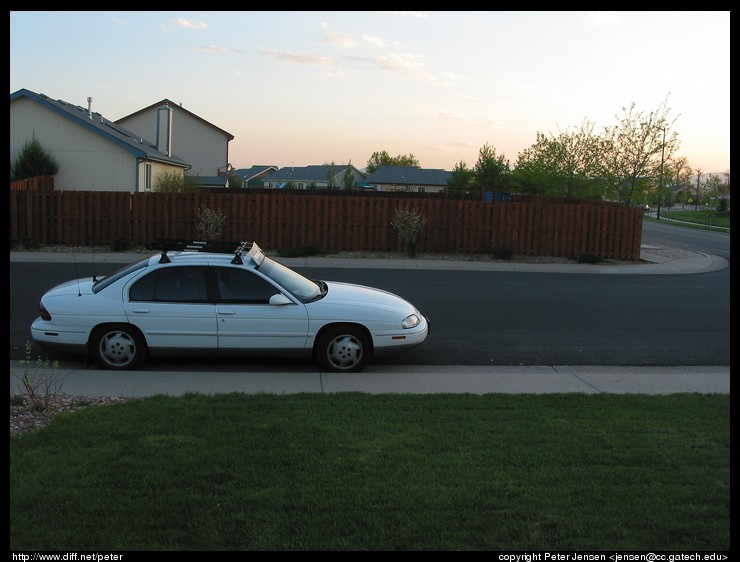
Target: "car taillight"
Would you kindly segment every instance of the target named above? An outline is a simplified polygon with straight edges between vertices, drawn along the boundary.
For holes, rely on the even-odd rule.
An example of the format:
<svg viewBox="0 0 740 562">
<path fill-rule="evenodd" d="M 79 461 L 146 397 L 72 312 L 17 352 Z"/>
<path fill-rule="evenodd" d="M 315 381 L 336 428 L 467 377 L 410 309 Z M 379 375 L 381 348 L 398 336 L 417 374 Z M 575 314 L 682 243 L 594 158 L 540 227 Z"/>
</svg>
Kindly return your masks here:
<svg viewBox="0 0 740 562">
<path fill-rule="evenodd" d="M 40 301 L 39 306 L 39 313 L 41 318 L 46 321 L 51 321 L 51 316 L 49 312 L 46 309 Z"/>
</svg>

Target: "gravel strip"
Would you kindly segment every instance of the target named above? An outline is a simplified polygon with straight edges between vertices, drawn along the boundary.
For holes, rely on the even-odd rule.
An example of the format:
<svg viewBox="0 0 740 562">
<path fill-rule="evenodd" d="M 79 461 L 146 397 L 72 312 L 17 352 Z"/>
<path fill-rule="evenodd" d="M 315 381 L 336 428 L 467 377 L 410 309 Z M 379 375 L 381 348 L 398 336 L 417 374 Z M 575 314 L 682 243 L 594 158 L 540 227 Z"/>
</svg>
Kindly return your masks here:
<svg viewBox="0 0 740 562">
<path fill-rule="evenodd" d="M 63 394 L 57 395 L 50 399 L 48 408 L 41 410 L 35 408 L 29 397 L 23 394 L 10 394 L 10 436 L 22 434 L 42 428 L 51 423 L 55 416 L 63 412 L 75 412 L 91 406 L 107 405 L 119 403 L 134 399 L 125 397 L 105 397 L 71 396 Z"/>
</svg>

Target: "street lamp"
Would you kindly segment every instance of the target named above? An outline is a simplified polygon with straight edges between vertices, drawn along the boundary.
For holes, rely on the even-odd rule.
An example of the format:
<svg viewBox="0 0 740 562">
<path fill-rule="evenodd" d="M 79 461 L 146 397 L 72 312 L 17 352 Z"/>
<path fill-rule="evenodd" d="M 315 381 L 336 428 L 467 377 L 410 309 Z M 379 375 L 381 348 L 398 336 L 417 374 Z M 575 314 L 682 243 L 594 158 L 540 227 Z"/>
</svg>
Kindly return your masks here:
<svg viewBox="0 0 740 562">
<path fill-rule="evenodd" d="M 659 185 L 658 196 L 658 203 L 656 216 L 656 220 L 660 220 L 660 210 L 662 199 L 663 180 L 664 174 L 664 164 L 665 140 L 666 128 L 664 127 L 662 128 L 663 136 L 662 141 L 661 164 Z"/>
</svg>

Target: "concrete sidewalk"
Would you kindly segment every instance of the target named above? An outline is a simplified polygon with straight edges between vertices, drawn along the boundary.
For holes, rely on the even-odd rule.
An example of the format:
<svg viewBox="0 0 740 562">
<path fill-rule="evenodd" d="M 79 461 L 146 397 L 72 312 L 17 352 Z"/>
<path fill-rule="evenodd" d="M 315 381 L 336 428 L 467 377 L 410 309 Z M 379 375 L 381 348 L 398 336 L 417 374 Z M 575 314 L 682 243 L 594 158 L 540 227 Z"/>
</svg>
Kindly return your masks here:
<svg viewBox="0 0 740 562">
<path fill-rule="evenodd" d="M 683 274 L 707 272 L 729 267 L 727 260 L 717 256 L 663 247 L 642 245 L 640 262 L 611 262 L 603 264 L 575 263 L 525 263 L 502 260 L 497 261 L 391 258 L 367 258 L 351 259 L 340 257 L 313 257 L 285 258 L 271 256 L 288 267 L 322 268 L 393 269 L 493 271 L 569 273 L 612 274 Z M 157 252 L 48 252 L 30 252 L 10 251 L 10 262 L 85 263 L 128 264 L 151 255 Z"/>
<path fill-rule="evenodd" d="M 716 366 L 668 367 L 611 366 L 376 366 L 371 364 L 362 373 L 346 374 L 314 372 L 239 372 L 127 371 L 116 372 L 107 370 L 61 369 L 57 371 L 64 394 L 85 396 L 140 397 L 156 395 L 180 396 L 187 393 L 216 394 L 236 392 L 279 394 L 357 392 L 373 394 L 392 393 L 406 394 L 461 393 L 483 394 L 492 393 L 580 393 L 591 394 L 606 393 L 662 395 L 679 393 L 730 394 L 730 367 Z M 19 392 L 19 378 L 23 367 L 16 361 L 10 361 L 10 393 Z"/>
</svg>

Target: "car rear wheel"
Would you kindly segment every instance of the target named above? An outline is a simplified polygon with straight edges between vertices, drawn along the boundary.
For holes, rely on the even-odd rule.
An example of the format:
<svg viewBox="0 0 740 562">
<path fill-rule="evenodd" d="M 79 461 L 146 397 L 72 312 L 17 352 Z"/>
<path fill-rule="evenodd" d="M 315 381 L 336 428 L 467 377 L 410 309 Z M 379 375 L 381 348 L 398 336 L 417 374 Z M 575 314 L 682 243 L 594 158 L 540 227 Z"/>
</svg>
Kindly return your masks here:
<svg viewBox="0 0 740 562">
<path fill-rule="evenodd" d="M 142 336 L 136 328 L 123 324 L 98 327 L 91 336 L 91 352 L 94 360 L 101 368 L 113 370 L 134 370 L 142 364 L 146 356 L 146 344 Z"/>
<path fill-rule="evenodd" d="M 326 329 L 319 337 L 316 347 L 316 357 L 321 369 L 332 372 L 359 372 L 366 366 L 372 353 L 372 345 L 370 337 L 362 328 L 350 325 L 338 325 Z"/>
</svg>

